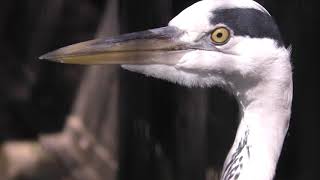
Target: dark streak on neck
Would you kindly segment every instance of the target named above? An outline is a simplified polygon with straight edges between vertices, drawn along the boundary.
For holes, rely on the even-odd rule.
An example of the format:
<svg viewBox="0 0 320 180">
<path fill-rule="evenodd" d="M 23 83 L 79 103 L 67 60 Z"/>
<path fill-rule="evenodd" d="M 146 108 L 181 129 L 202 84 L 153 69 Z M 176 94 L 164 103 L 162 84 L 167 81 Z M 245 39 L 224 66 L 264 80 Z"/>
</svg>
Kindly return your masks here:
<svg viewBox="0 0 320 180">
<path fill-rule="evenodd" d="M 244 136 L 240 141 L 236 150 L 232 155 L 230 160 L 226 166 L 222 174 L 223 180 L 237 180 L 239 177 L 242 169 L 244 165 L 242 161 L 243 161 L 245 151 L 247 151 L 247 157 L 250 158 L 250 146 L 248 146 L 248 142 L 249 130 L 248 128 L 245 132 Z"/>
</svg>

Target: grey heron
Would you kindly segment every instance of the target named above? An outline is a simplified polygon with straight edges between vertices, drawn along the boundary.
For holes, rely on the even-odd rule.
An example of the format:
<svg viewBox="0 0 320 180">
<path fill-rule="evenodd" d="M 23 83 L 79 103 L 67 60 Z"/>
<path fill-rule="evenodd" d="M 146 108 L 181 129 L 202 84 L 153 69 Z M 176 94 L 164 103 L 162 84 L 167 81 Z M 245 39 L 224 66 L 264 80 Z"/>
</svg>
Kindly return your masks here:
<svg viewBox="0 0 320 180">
<path fill-rule="evenodd" d="M 205 87 L 220 86 L 234 94 L 238 102 L 240 111 L 240 121 L 234 142 L 225 160 L 220 180 L 271 180 L 274 176 L 277 163 L 289 125 L 293 90 L 292 71 L 290 60 L 290 48 L 285 47 L 276 23 L 266 9 L 253 0 L 202 0 L 192 5 L 183 11 L 169 22 L 168 26 L 139 32 L 121 35 L 117 37 L 96 39 L 68 46 L 46 54 L 39 59 L 48 59 L 56 62 L 78 64 L 121 64 L 124 69 L 163 79 L 189 87 L 196 86 Z"/>
</svg>

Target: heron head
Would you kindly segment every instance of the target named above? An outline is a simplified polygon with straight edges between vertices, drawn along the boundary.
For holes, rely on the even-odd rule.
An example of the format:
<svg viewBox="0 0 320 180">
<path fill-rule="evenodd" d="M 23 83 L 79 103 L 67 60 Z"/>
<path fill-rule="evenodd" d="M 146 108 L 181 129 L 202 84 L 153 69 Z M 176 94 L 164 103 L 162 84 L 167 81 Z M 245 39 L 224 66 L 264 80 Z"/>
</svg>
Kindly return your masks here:
<svg viewBox="0 0 320 180">
<path fill-rule="evenodd" d="M 139 32 L 121 35 L 117 37 L 97 39 L 65 47 L 49 53 L 39 58 L 48 59 L 64 63 L 81 64 L 120 64 L 126 69 L 158 78 L 164 79 L 184 85 L 189 86 L 210 86 L 218 84 L 222 85 L 238 82 L 240 77 L 242 81 L 251 82 L 260 79 L 269 75 L 270 71 L 273 71 L 277 61 L 281 55 L 287 60 L 289 52 L 283 45 L 279 31 L 274 21 L 267 11 L 259 4 L 251 0 L 203 0 L 194 4 L 183 11 L 169 22 L 168 26 L 160 28 Z"/>
</svg>

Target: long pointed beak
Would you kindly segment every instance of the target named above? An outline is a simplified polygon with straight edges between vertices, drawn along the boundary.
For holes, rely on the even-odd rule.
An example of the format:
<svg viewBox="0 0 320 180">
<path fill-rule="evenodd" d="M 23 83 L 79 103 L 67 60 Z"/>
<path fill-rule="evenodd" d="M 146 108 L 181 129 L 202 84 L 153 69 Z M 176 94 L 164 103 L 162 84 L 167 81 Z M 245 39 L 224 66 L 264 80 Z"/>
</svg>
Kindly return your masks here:
<svg viewBox="0 0 320 180">
<path fill-rule="evenodd" d="M 112 38 L 105 38 L 97 39 L 76 44 L 65 47 L 59 49 L 41 56 L 40 59 L 46 59 L 62 63 L 77 64 L 176 64 L 179 59 L 187 52 L 191 50 L 188 44 L 179 40 L 179 38 L 184 32 L 174 27 L 167 26 L 162 28 L 153 29 L 139 32 L 126 34 Z"/>
</svg>

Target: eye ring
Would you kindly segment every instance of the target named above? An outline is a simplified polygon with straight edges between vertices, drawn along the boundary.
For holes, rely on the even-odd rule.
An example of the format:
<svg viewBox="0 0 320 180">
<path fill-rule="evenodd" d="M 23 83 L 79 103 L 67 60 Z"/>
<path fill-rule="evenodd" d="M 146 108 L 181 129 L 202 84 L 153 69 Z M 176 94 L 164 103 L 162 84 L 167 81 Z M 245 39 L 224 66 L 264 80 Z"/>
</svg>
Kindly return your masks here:
<svg viewBox="0 0 320 180">
<path fill-rule="evenodd" d="M 210 37 L 212 42 L 216 45 L 223 45 L 227 43 L 229 41 L 231 34 L 229 29 L 225 27 L 218 27 L 212 31 Z"/>
</svg>

